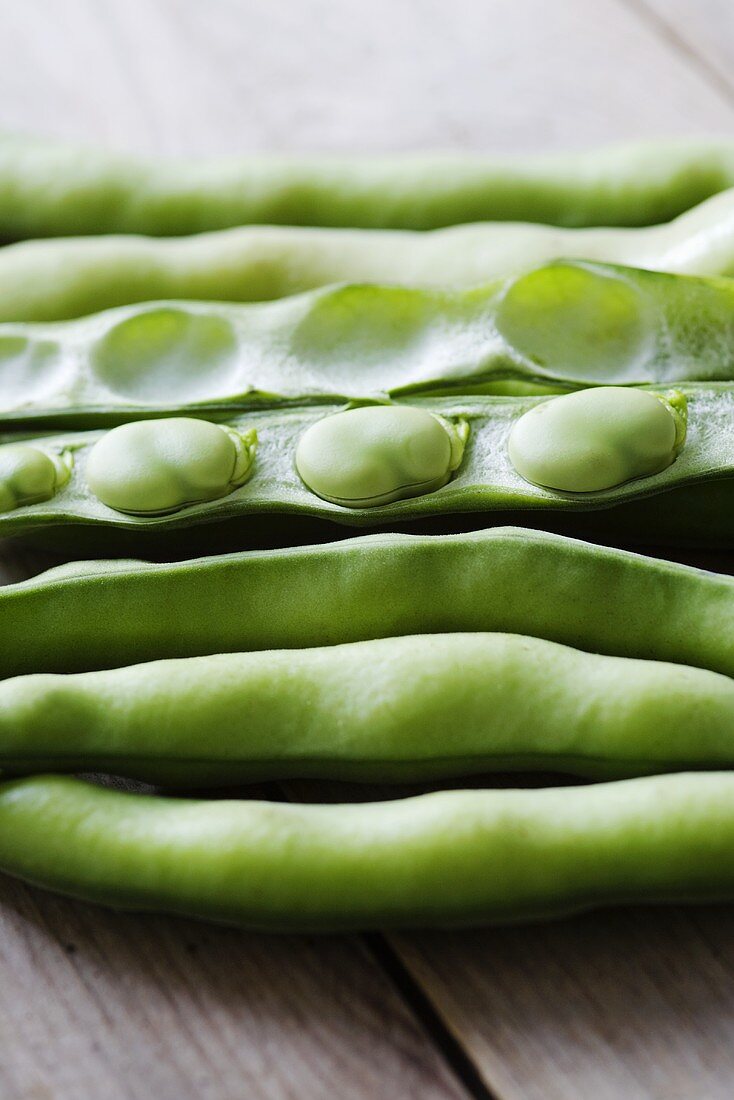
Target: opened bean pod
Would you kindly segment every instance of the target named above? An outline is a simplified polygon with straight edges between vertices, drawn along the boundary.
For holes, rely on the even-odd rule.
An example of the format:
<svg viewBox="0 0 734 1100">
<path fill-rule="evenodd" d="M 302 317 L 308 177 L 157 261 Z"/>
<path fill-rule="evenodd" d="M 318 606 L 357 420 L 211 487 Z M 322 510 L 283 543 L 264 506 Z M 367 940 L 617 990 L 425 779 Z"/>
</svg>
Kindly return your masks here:
<svg viewBox="0 0 734 1100">
<path fill-rule="evenodd" d="M 475 286 L 567 256 L 689 275 L 734 275 L 734 189 L 707 199 L 666 224 L 636 228 L 566 229 L 525 222 L 482 222 L 434 230 L 329 229 L 294 226 L 244 226 L 172 239 L 123 235 L 32 240 L 5 247 L 0 253 L 0 321 L 58 321 L 143 301 L 191 299 L 236 302 L 272 300 L 336 283 L 368 283 L 430 288 Z"/>
<path fill-rule="evenodd" d="M 189 419 L 141 422 L 102 432 L 68 433 L 34 438 L 33 445 L 47 451 L 68 451 L 75 458 L 70 479 L 49 502 L 19 507 L 0 516 L 0 534 L 26 533 L 70 524 L 164 533 L 177 527 L 240 519 L 277 514 L 310 516 L 354 526 L 472 511 L 529 510 L 580 512 L 605 509 L 690 486 L 694 498 L 711 484 L 726 493 L 734 466 L 734 392 L 725 386 L 683 386 L 675 391 L 636 390 L 629 400 L 639 410 L 637 417 L 609 416 L 610 404 L 619 405 L 619 391 L 600 389 L 587 436 L 586 466 L 603 461 L 617 476 L 632 479 L 592 492 L 550 490 L 527 481 L 514 467 L 507 443 L 517 423 L 543 400 L 535 398 L 483 398 L 429 401 L 337 411 L 329 407 L 260 412 L 215 425 Z M 723 515 L 712 515 L 709 535 L 729 539 L 728 508 Z M 170 446 L 164 441 L 191 436 L 208 440 L 206 447 Z M 561 443 L 576 446 L 571 417 Z M 687 408 L 691 436 L 682 450 Z M 558 407 L 571 400 L 569 395 L 551 399 Z M 255 437 L 259 460 L 251 464 Z M 695 534 L 682 520 L 682 534 Z"/>
<path fill-rule="evenodd" d="M 217 418 L 243 411 L 289 405 L 414 398 L 419 395 L 560 393 L 588 386 L 734 381 L 734 281 L 676 276 L 589 263 L 555 262 L 515 277 L 463 291 L 427 291 L 388 286 L 339 286 L 272 303 L 253 305 L 160 302 L 131 306 L 72 322 L 0 325 L 0 425 L 10 429 L 105 426 L 153 415 L 186 413 Z"/>
</svg>

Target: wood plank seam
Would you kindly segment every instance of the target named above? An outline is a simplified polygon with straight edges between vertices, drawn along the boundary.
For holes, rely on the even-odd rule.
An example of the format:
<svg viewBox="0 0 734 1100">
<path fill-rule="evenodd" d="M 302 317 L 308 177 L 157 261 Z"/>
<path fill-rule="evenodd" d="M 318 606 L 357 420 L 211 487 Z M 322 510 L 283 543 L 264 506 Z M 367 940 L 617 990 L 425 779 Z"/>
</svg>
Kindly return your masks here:
<svg viewBox="0 0 734 1100">
<path fill-rule="evenodd" d="M 406 965 L 399 953 L 387 937 L 377 934 L 371 934 L 364 937 L 367 947 L 395 989 L 455 1076 L 473 1100 L 501 1100 L 500 1096 L 489 1088 L 478 1066 L 460 1039 L 448 1026 L 426 990 Z"/>
<path fill-rule="evenodd" d="M 669 22 L 658 10 L 653 8 L 644 0 L 617 0 L 620 4 L 636 15 L 654 32 L 658 39 L 680 55 L 693 68 L 704 77 L 711 87 L 720 94 L 726 103 L 734 106 L 734 80 L 730 79 L 686 38 L 673 23 Z"/>
</svg>

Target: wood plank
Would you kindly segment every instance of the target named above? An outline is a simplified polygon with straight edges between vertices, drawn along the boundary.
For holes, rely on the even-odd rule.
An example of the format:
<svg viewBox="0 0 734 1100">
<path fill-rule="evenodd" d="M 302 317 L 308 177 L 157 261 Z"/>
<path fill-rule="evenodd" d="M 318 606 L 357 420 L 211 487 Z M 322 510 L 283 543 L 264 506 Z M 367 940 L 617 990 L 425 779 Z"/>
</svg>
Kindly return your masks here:
<svg viewBox="0 0 734 1100">
<path fill-rule="evenodd" d="M 15 1100 L 204 1100 L 244 1097 L 254 1100 L 305 1100 L 375 1098 L 417 1100 L 458 1100 L 466 1094 L 361 941 L 356 938 L 274 937 L 245 935 L 233 930 L 162 917 L 114 914 L 32 890 L 3 876 L 0 884 L 0 1096 Z"/>
<path fill-rule="evenodd" d="M 690 65 L 702 72 L 712 85 L 718 87 L 723 98 L 734 104 L 734 7 L 729 0 L 626 0 L 646 20 L 651 30 L 667 41 L 673 49 L 689 60 Z"/>
<path fill-rule="evenodd" d="M 255 149 L 330 150 L 420 149 L 432 146 L 500 150 L 573 147 L 694 131 L 731 132 L 734 110 L 720 90 L 621 0 L 575 1 L 549 7 L 546 0 L 456 0 L 448 5 L 426 0 L 340 0 L 272 0 L 220 0 L 214 8 L 189 0 L 159 0 L 155 4 L 122 0 L 31 0 L 3 7 L 0 41 L 0 85 L 4 126 L 150 151 L 216 153 Z"/>
<path fill-rule="evenodd" d="M 730 907 L 685 910 L 620 910 L 543 926 L 460 933 L 394 937 L 394 943 L 406 965 L 463 1044 L 488 1085 L 503 1100 L 564 1100 L 593 1097 L 597 1100 L 689 1100 L 693 1095 L 711 1100 L 730 1100 L 734 1075 L 734 912 Z"/>
</svg>

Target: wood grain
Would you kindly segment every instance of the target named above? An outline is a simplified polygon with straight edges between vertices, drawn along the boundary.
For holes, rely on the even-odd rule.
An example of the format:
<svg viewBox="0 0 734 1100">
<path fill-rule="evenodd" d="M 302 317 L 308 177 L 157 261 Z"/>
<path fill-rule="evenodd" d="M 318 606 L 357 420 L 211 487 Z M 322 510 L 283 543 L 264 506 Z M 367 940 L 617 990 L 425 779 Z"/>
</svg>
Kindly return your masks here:
<svg viewBox="0 0 734 1100">
<path fill-rule="evenodd" d="M 721 89 L 621 0 L 568 0 L 550 6 L 546 0 L 399 0 L 269 0 L 211 0 L 207 5 L 188 0 L 26 0 L 21 4 L 5 0 L 0 9 L 0 128 L 41 130 L 62 137 L 155 152 L 228 153 L 239 150 L 365 150 L 440 147 L 508 150 L 573 147 L 693 131 L 728 132 L 734 121 L 734 110 Z M 680 0 L 694 25 L 696 0 Z"/>
<path fill-rule="evenodd" d="M 262 937 L 166 917 L 115 914 L 47 895 L 0 876 L 0 1096 L 9 1100 L 119 1100 L 200 1100 L 208 1098 L 271 1100 L 331 1097 L 427 1100 L 460 1100 L 465 1094 L 396 992 L 358 938 Z"/>
<path fill-rule="evenodd" d="M 711 84 L 716 84 L 723 98 L 734 105 L 734 7 L 729 0 L 698 0 L 694 3 L 689 0 L 625 0 L 635 12 L 646 20 L 652 32 L 665 41 L 688 62 L 689 66 L 698 69 Z"/>
<path fill-rule="evenodd" d="M 689 1100 L 691 1096 L 730 1100 L 734 1075 L 734 915 L 729 907 L 685 911 L 632 909 L 588 916 L 551 925 L 444 935 L 399 936 L 394 942 L 405 963 L 462 1042 L 488 1085 L 504 1100 L 568 1100 L 569 1096 L 599 1100 Z"/>
</svg>

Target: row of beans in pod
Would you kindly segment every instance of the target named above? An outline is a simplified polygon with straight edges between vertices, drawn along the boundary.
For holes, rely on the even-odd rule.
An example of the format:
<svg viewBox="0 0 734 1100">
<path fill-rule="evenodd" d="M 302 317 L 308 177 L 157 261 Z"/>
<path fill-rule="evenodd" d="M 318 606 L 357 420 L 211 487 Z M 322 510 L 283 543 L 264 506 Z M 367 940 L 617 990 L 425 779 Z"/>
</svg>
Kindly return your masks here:
<svg viewBox="0 0 734 1100">
<path fill-rule="evenodd" d="M 1 259 L 0 361 L 0 536 L 103 531 L 118 554 L 127 535 L 171 533 L 190 554 L 194 528 L 204 530 L 208 557 L 159 564 L 120 559 L 67 564 L 0 593 L 0 818 L 0 869 L 51 889 L 121 908 L 164 910 L 273 931 L 462 925 L 553 916 L 604 903 L 734 898 L 734 579 L 521 526 L 426 536 L 385 532 L 324 544 L 211 555 L 214 525 L 272 526 L 278 515 L 367 528 L 458 516 L 606 517 L 616 535 L 733 543 L 734 405 L 731 282 L 710 277 L 731 266 L 731 194 L 710 198 L 734 183 L 734 153 L 725 143 L 613 152 L 600 160 L 321 163 L 261 161 L 222 167 L 164 166 L 0 141 L 1 230 L 7 239 L 80 232 L 212 233 L 193 241 L 25 242 Z M 602 781 L 585 786 L 448 790 L 379 802 L 324 805 L 180 796 L 180 790 L 306 778 L 388 783 L 437 782 L 495 772 L 538 770 Z M 260 306 L 179 301 L 237 283 L 239 301 L 307 292 Z M 159 794 L 131 793 L 75 778 L 90 771 L 156 785 Z M 563 227 L 499 226 L 438 227 L 484 218 L 526 217 Z M 324 286 L 340 273 L 370 281 L 396 270 L 396 286 Z M 452 290 L 432 288 L 419 276 L 432 249 Z M 559 241 L 595 262 L 558 260 Z M 617 262 L 689 272 L 688 277 L 613 265 Z M 329 213 L 331 234 L 305 228 Z M 245 225 L 281 219 L 293 229 Z"/>
</svg>

